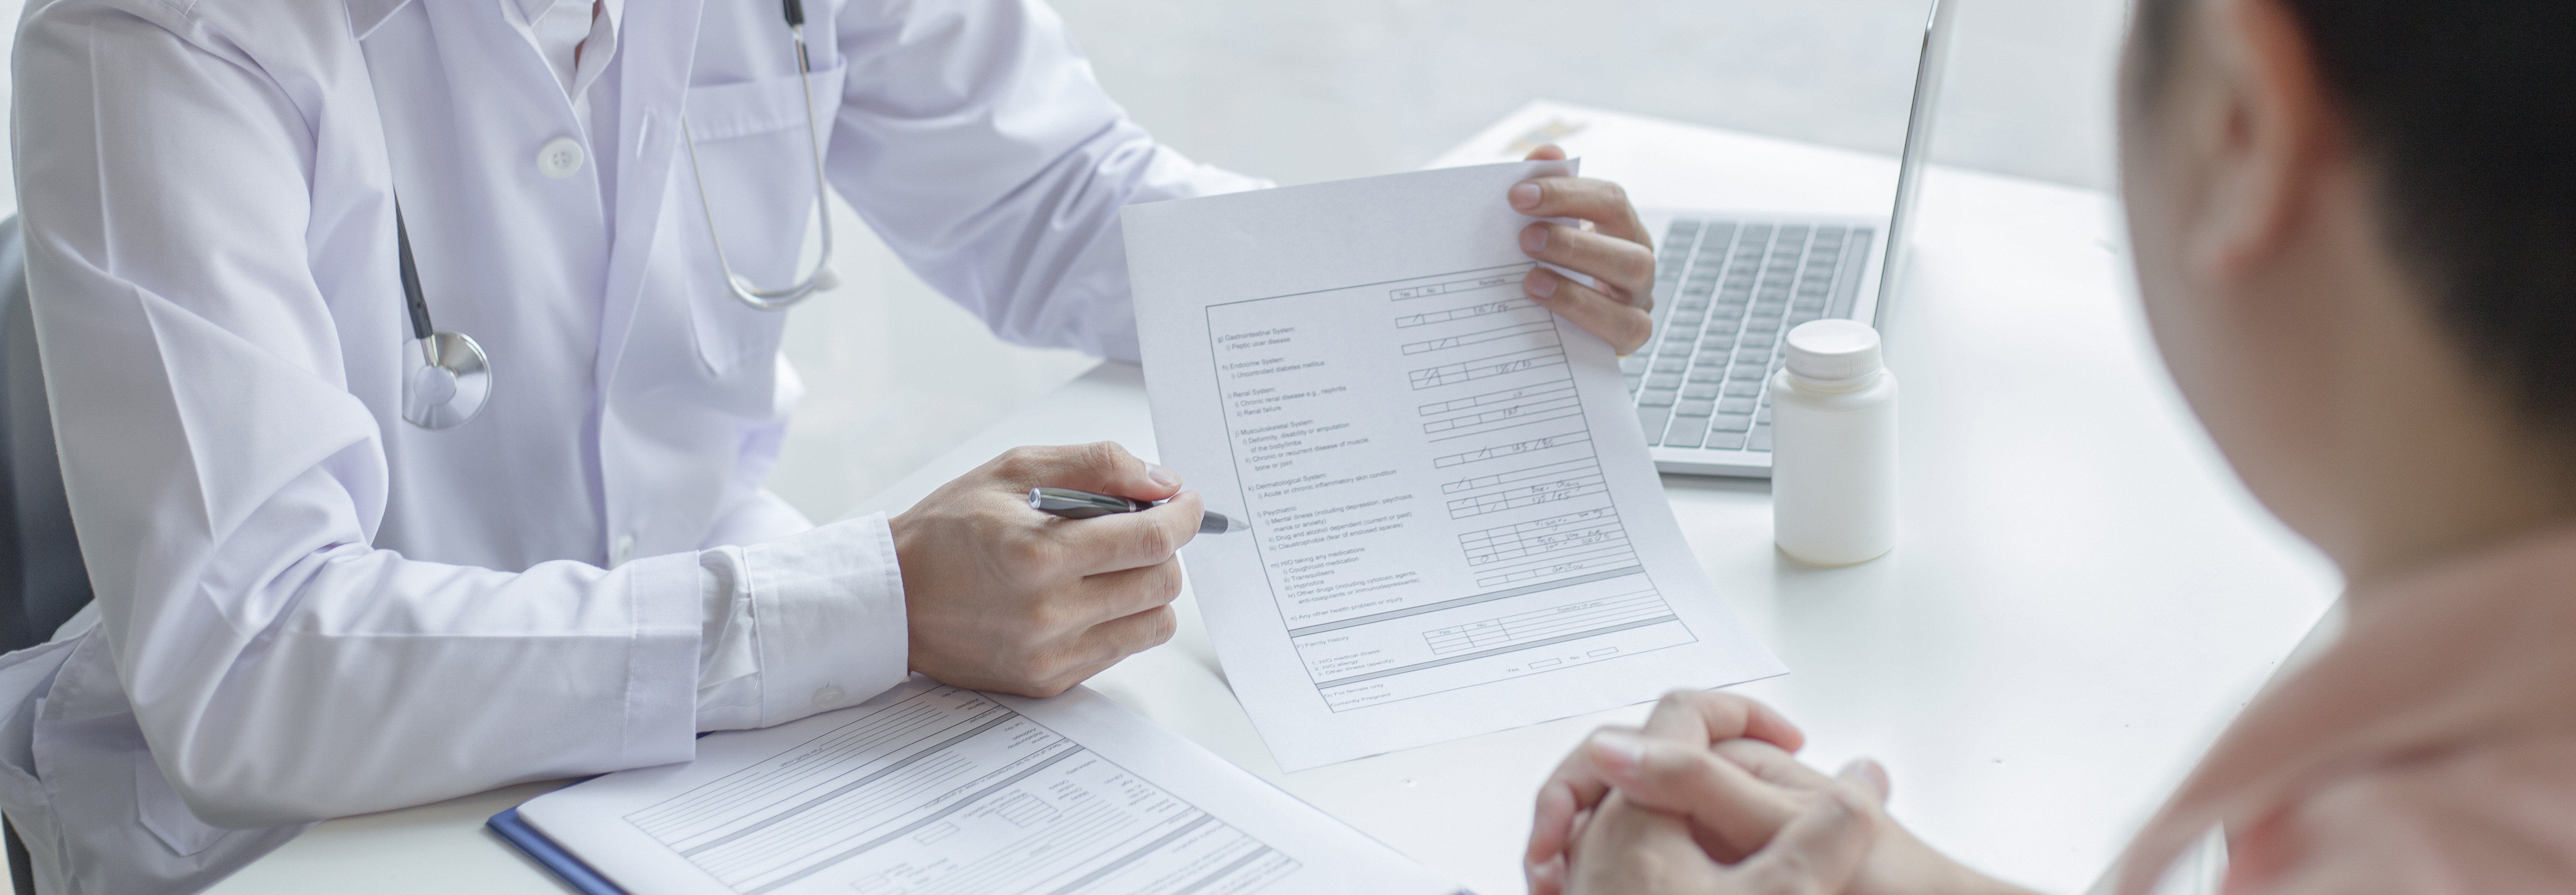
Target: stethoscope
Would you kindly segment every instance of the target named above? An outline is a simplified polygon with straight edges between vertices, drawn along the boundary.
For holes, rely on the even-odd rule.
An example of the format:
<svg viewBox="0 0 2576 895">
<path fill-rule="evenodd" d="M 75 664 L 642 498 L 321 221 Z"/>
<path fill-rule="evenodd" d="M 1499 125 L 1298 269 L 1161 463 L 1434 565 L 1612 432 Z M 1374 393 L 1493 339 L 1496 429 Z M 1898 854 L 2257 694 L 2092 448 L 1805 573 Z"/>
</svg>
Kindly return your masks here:
<svg viewBox="0 0 2576 895">
<path fill-rule="evenodd" d="M 396 202 L 399 270 L 413 341 L 419 350 L 403 383 L 402 414 L 406 421 L 431 431 L 455 428 L 474 420 L 486 406 L 494 386 L 488 356 L 474 339 L 462 333 L 437 331 L 433 325 L 400 207 Z M 752 308 L 765 311 L 784 310 L 819 292 L 835 289 L 839 281 L 829 266 L 833 243 L 830 214 L 824 200 L 826 180 L 821 151 L 821 135 L 812 95 L 811 64 L 803 31 L 802 0 L 782 0 L 783 15 L 790 32 L 803 95 L 820 228 L 821 251 L 812 269 L 795 282 L 779 289 L 764 290 L 731 268 L 712 208 L 685 110 L 679 124 L 719 268 L 732 297 Z"/>
</svg>

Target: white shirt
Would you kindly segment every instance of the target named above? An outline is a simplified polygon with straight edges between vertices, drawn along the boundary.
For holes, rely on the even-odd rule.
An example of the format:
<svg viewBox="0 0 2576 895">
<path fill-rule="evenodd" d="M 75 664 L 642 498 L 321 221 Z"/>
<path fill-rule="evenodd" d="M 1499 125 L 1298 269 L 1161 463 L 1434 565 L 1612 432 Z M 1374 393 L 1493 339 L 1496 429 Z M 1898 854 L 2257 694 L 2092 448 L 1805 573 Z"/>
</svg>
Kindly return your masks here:
<svg viewBox="0 0 2576 895">
<path fill-rule="evenodd" d="M 31 288 L 65 474 L 98 611 L 55 643 L 0 658 L 0 806 L 28 840 L 48 892 L 192 891 L 324 818 L 424 803 L 506 784 L 687 760 L 699 729 L 775 724 L 859 700 L 901 679 L 905 666 L 900 573 L 882 517 L 815 527 L 761 488 L 800 386 L 777 349 L 786 316 L 746 309 L 720 287 L 693 178 L 678 143 L 684 109 L 735 269 L 764 284 L 789 277 L 813 195 L 803 98 L 775 0 L 635 0 L 598 16 L 568 79 L 544 48 L 561 5 L 505 0 L 49 0 L 28 5 L 17 51 L 15 126 Z M 830 182 L 915 270 L 1010 339 L 1134 358 L 1118 207 L 1258 185 L 1157 146 L 1102 94 L 1053 13 L 1033 0 L 808 0 Z M 473 424 L 434 433 L 399 420 L 399 381 L 409 347 L 394 259 L 396 188 L 437 325 L 474 336 L 491 356 L 496 390 Z M 580 145 L 577 167 L 540 151 L 565 139 Z"/>
<path fill-rule="evenodd" d="M 597 74 L 613 56 L 617 22 L 622 18 L 624 0 L 500 0 L 515 26 L 535 45 L 578 111 L 586 108 L 588 88 L 596 81 Z M 585 61 L 583 51 L 586 46 L 594 50 Z"/>
</svg>

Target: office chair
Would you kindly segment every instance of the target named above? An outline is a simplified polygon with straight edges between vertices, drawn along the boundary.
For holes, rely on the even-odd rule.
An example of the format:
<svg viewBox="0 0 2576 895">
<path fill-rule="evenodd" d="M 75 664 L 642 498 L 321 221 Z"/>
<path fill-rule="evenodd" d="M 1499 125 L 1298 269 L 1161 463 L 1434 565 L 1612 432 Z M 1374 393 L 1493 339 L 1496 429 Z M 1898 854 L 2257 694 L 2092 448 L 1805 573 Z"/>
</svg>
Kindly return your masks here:
<svg viewBox="0 0 2576 895">
<path fill-rule="evenodd" d="M 30 306 L 20 222 L 15 216 L 0 220 L 0 651 L 12 651 L 41 643 L 92 598 L 90 582 L 77 543 L 60 472 Z M 0 823 L 12 882 L 20 894 L 35 892 L 29 855 L 12 824 Z"/>
</svg>

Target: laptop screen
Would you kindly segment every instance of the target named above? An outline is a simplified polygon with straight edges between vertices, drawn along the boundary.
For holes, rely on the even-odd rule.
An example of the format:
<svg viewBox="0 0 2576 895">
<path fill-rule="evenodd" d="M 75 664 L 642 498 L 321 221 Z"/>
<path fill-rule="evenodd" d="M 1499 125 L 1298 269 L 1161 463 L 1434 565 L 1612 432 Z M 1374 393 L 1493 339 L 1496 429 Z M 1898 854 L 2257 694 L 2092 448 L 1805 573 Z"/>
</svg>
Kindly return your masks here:
<svg viewBox="0 0 2576 895">
<path fill-rule="evenodd" d="M 1925 31 L 1886 246 L 1886 255 L 1881 271 L 1879 295 L 1871 324 L 1883 328 L 1887 310 L 1898 286 L 1913 221 L 1916 202 L 1931 151 L 1942 79 L 1946 69 L 1953 13 L 1957 0 L 1934 0 Z"/>
</svg>

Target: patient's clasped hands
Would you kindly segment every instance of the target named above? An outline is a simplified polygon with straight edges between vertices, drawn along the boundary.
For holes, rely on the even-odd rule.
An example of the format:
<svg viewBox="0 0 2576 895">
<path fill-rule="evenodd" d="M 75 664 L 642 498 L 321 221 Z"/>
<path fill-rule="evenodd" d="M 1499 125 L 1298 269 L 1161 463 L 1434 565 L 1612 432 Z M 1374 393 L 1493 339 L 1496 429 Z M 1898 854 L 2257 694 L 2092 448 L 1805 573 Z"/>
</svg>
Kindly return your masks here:
<svg viewBox="0 0 2576 895">
<path fill-rule="evenodd" d="M 1750 700 L 1722 693 L 1678 692 L 1663 698 L 1642 728 L 1603 728 L 1567 757 L 1539 792 L 1526 866 L 1532 895 L 1603 895 L 1607 893 L 1751 893 L 1766 895 L 2016 892 L 2020 890 L 1976 873 L 1929 848 L 1884 814 L 1888 781 L 1875 762 L 1857 761 L 1830 777 L 1799 762 L 1792 753 L 1803 745 L 1803 733 L 1775 712 Z"/>
</svg>

